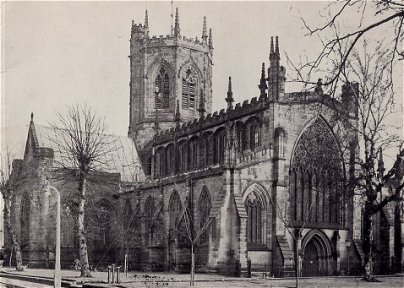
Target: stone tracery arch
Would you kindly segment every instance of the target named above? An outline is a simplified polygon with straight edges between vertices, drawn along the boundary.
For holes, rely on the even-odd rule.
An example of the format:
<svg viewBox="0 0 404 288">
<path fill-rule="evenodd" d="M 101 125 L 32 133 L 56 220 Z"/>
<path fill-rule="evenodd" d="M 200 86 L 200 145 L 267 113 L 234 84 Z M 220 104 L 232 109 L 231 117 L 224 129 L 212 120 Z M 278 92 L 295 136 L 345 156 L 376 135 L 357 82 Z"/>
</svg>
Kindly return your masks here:
<svg viewBox="0 0 404 288">
<path fill-rule="evenodd" d="M 341 151 L 335 136 L 323 117 L 319 117 L 304 129 L 297 141 L 293 151 L 289 173 L 291 211 L 290 212 L 291 219 L 295 224 L 320 222 L 326 225 L 344 224 L 343 217 L 338 217 L 342 212 L 345 200 L 343 187 L 344 175 L 344 165 Z"/>
<path fill-rule="evenodd" d="M 78 243 L 77 240 L 77 232 L 78 228 L 77 224 L 78 208 L 78 204 L 70 200 L 62 201 L 61 210 L 61 216 L 63 220 L 61 222 L 61 246 L 64 247 L 72 247 L 70 248 L 76 247 Z"/>
<path fill-rule="evenodd" d="M 173 108 L 170 102 L 170 96 L 172 93 L 174 87 L 175 73 L 172 67 L 169 62 L 162 58 L 158 58 L 149 65 L 147 71 L 151 71 L 150 75 L 148 76 L 150 80 L 148 81 L 149 95 L 149 99 L 154 99 L 152 107 L 160 109 L 164 109 Z M 160 93 L 157 99 L 156 97 L 156 88 L 157 86 Z"/>
<path fill-rule="evenodd" d="M 265 249 L 268 244 L 267 233 L 267 229 L 268 214 L 270 207 L 270 201 L 268 193 L 264 187 L 259 184 L 254 183 L 245 190 L 243 194 L 243 202 L 245 206 L 247 217 L 247 228 L 246 235 L 248 250 Z"/>
</svg>

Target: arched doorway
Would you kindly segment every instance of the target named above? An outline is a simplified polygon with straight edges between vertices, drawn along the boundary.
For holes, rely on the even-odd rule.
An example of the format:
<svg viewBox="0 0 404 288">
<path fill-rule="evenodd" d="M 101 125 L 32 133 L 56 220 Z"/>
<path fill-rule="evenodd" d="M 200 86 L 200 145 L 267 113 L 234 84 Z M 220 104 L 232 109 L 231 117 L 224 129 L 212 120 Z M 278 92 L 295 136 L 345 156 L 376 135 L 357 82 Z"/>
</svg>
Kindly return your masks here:
<svg viewBox="0 0 404 288">
<path fill-rule="evenodd" d="M 303 276 L 316 276 L 320 275 L 319 270 L 319 257 L 316 245 L 314 244 L 314 240 L 312 240 L 306 245 L 303 258 L 302 268 L 302 272 Z"/>
<path fill-rule="evenodd" d="M 317 276 L 324 276 L 332 274 L 332 266 L 330 262 L 332 261 L 331 252 L 331 246 L 329 241 L 326 235 L 324 235 L 318 231 L 313 230 L 304 238 L 303 243 L 302 276 L 306 277 Z"/>
</svg>

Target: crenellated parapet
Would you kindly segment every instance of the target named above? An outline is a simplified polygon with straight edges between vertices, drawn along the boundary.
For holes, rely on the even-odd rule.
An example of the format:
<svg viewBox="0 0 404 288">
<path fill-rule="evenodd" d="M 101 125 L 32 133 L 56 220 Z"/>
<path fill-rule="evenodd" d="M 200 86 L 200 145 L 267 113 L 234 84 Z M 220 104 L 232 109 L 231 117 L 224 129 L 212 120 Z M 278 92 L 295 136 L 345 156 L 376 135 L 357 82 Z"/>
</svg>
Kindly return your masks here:
<svg viewBox="0 0 404 288">
<path fill-rule="evenodd" d="M 198 132 L 222 125 L 229 121 L 231 122 L 246 116 L 254 114 L 264 110 L 268 107 L 268 99 L 264 98 L 261 100 L 254 96 L 251 100 L 246 100 L 241 103 L 237 103 L 234 108 L 228 109 L 222 109 L 213 113 L 210 113 L 205 116 L 189 122 L 186 122 L 177 127 L 162 131 L 154 137 L 153 142 L 152 140 L 153 145 L 158 145 L 172 140 L 174 136 L 179 138 L 182 137 L 189 136 Z"/>
<path fill-rule="evenodd" d="M 164 46 L 170 47 L 175 46 L 179 46 L 187 48 L 201 50 L 206 53 L 210 53 L 211 49 L 201 40 L 197 37 L 193 38 L 188 38 L 185 36 L 180 37 L 182 38 L 177 38 L 172 35 L 160 35 L 158 36 L 154 35 L 151 37 L 147 37 L 143 38 L 141 42 L 142 42 L 141 51 L 145 52 L 149 49 Z"/>
</svg>

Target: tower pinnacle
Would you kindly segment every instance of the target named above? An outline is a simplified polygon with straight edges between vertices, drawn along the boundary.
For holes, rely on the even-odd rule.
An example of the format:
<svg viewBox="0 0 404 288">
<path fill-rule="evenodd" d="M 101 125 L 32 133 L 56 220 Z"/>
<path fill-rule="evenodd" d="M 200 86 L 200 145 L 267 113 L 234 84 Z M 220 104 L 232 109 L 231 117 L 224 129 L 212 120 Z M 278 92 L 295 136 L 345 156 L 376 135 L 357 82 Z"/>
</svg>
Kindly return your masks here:
<svg viewBox="0 0 404 288">
<path fill-rule="evenodd" d="M 276 38 L 275 49 L 275 53 L 278 58 L 279 59 L 280 59 L 279 48 L 278 40 L 278 36 L 276 36 L 275 40 Z"/>
<path fill-rule="evenodd" d="M 228 84 L 228 88 L 227 97 L 225 99 L 227 103 L 228 109 L 232 109 L 233 108 L 233 104 L 232 103 L 234 102 L 232 88 L 231 77 L 229 76 Z"/>
<path fill-rule="evenodd" d="M 148 21 L 148 12 L 146 8 L 145 13 L 145 19 L 144 26 L 145 28 L 149 28 Z"/>
<path fill-rule="evenodd" d="M 271 36 L 270 47 L 270 59 L 273 58 L 274 53 L 275 53 L 274 49 L 273 36 Z"/>
<path fill-rule="evenodd" d="M 174 32 L 174 36 L 180 37 L 178 36 L 180 36 L 180 32 L 179 17 L 178 6 L 176 9 L 175 21 Z"/>
<path fill-rule="evenodd" d="M 210 27 L 209 32 L 209 41 L 208 45 L 210 49 L 214 49 L 213 48 L 212 40 L 213 42 L 212 37 L 212 30 Z"/>
<path fill-rule="evenodd" d="M 203 23 L 202 39 L 203 44 L 207 44 L 207 37 L 208 39 L 207 31 L 206 20 L 206 16 L 204 16 Z"/>
</svg>

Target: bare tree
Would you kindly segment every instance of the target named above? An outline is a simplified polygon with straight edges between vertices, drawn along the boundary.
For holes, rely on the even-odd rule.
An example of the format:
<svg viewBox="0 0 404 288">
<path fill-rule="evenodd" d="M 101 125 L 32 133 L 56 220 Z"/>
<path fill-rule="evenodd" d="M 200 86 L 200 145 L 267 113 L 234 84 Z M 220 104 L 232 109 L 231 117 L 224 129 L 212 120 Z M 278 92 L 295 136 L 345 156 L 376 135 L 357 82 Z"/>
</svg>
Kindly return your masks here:
<svg viewBox="0 0 404 288">
<path fill-rule="evenodd" d="M 356 83 L 349 83 L 353 98 L 352 100 L 357 110 L 357 121 L 352 123 L 352 128 L 358 136 L 357 140 L 363 148 L 356 160 L 356 174 L 351 184 L 362 196 L 364 204 L 364 219 L 365 223 L 364 236 L 364 245 L 366 256 L 365 279 L 370 281 L 374 279 L 373 272 L 373 263 L 374 259 L 372 247 L 374 215 L 380 211 L 391 202 L 402 200 L 401 193 L 404 186 L 403 178 L 404 166 L 404 148 L 402 138 L 394 130 L 394 125 L 389 117 L 395 115 L 394 91 L 390 76 L 391 70 L 390 61 L 392 52 L 380 45 L 376 49 L 377 53 L 369 52 L 366 46 L 363 52 L 353 51 L 351 59 L 346 62 L 346 66 L 342 73 L 344 78 L 356 81 Z M 383 159 L 383 150 L 394 149 L 395 159 L 391 167 L 386 170 Z M 388 185 L 393 189 L 385 189 Z"/>
<path fill-rule="evenodd" d="M 12 172 L 10 161 L 10 153 L 7 149 L 3 158 L 2 156 L 0 175 L 1 173 L 0 185 L 0 189 L 4 202 L 4 213 L 5 223 L 8 233 L 9 233 L 12 246 L 10 250 L 12 251 L 14 249 L 16 257 L 16 271 L 23 271 L 22 260 L 22 256 L 20 244 L 19 240 L 13 226 L 11 217 L 12 197 L 17 185 L 16 180 L 15 174 L 19 173 L 19 168 Z"/>
<path fill-rule="evenodd" d="M 177 232 L 187 239 L 191 247 L 191 261 L 190 282 L 190 286 L 194 286 L 195 276 L 195 247 L 201 237 L 209 227 L 213 218 L 209 218 L 198 230 L 194 222 L 194 217 L 192 217 L 188 210 L 188 207 L 184 207 L 180 216 L 180 220 L 184 222 L 185 231 L 179 227 L 175 229 Z"/>
<path fill-rule="evenodd" d="M 317 36 L 321 42 L 321 49 L 317 56 L 312 59 L 307 59 L 298 65 L 294 65 L 289 61 L 296 74 L 294 81 L 315 85 L 315 81 L 311 79 L 314 74 L 320 71 L 324 76 L 324 85 L 329 87 L 330 92 L 335 92 L 342 75 L 347 64 L 354 55 L 354 51 L 360 47 L 363 39 L 370 38 L 371 33 L 377 33 L 383 37 L 382 41 L 388 43 L 389 57 L 386 61 L 393 67 L 396 60 L 404 60 L 404 52 L 402 49 L 402 43 L 404 36 L 403 26 L 404 18 L 404 5 L 401 1 L 391 0 L 363 1 L 361 0 L 345 0 L 341 1 L 331 1 L 324 9 L 319 11 L 319 17 L 310 17 L 319 21 L 324 20 L 322 24 L 316 24 L 310 23 L 309 17 L 300 16 L 304 26 L 308 32 L 307 36 Z M 346 27 L 346 22 L 355 22 L 350 27 Z M 337 50 L 339 54 L 337 58 L 335 54 Z M 331 64 L 335 69 L 329 69 Z M 393 74 L 393 68 L 389 70 Z"/>
<path fill-rule="evenodd" d="M 55 160 L 64 170 L 73 172 L 78 185 L 79 200 L 78 209 L 78 229 L 79 251 L 81 267 L 81 277 L 91 277 L 90 268 L 88 257 L 85 217 L 88 181 L 91 174 L 95 173 L 107 165 L 108 154 L 112 152 L 114 148 L 111 138 L 106 135 L 103 119 L 86 106 L 80 106 L 79 105 L 69 107 L 66 115 L 58 114 L 58 123 L 52 125 L 55 135 L 54 139 L 50 139 L 55 145 L 60 158 Z"/>
</svg>

